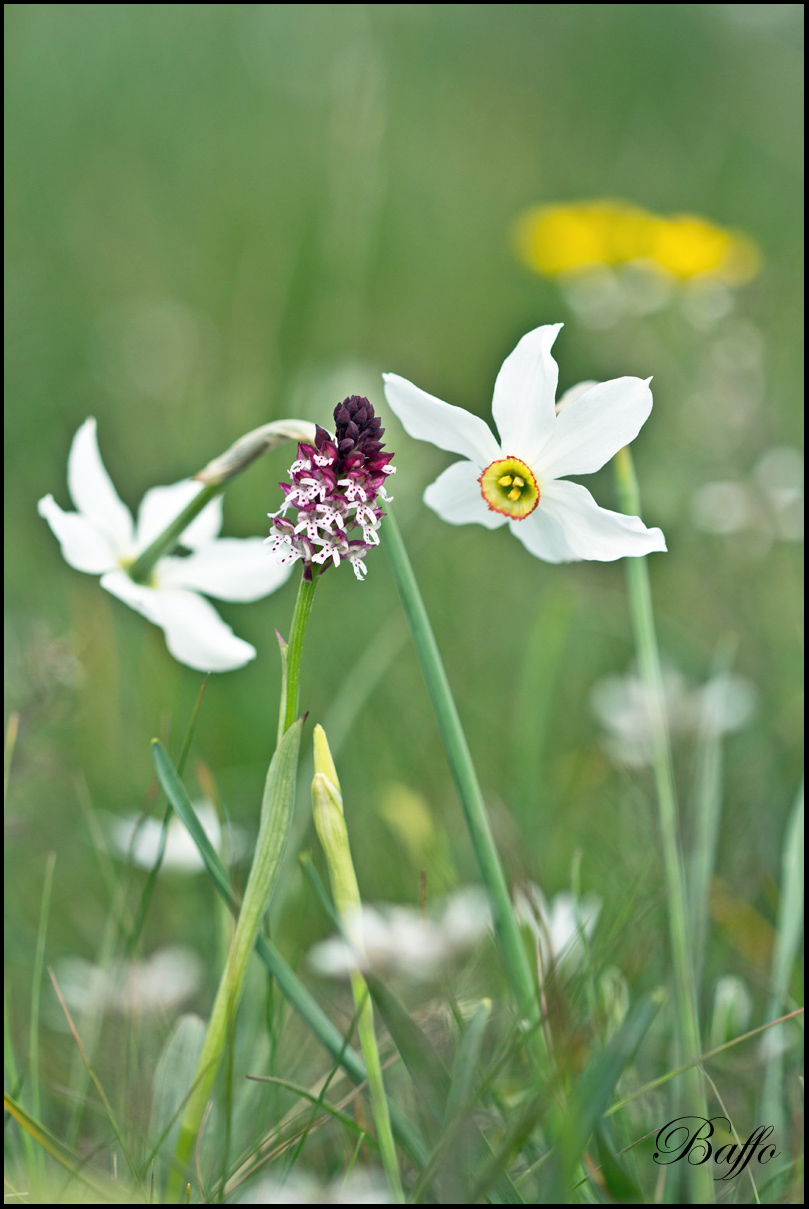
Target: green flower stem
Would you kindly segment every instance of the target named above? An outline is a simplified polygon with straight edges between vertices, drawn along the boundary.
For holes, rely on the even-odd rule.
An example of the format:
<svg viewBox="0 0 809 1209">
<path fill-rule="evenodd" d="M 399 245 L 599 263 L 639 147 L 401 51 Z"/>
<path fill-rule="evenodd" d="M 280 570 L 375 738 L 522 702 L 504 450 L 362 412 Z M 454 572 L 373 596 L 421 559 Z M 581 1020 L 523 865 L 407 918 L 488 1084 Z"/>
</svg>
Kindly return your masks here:
<svg viewBox="0 0 809 1209">
<path fill-rule="evenodd" d="M 288 419 L 268 423 L 242 436 L 220 456 L 216 458 L 193 477 L 203 485 L 202 489 L 180 514 L 138 557 L 127 569 L 129 576 L 136 582 L 146 582 L 152 569 L 160 558 L 172 550 L 189 524 L 209 502 L 224 490 L 225 485 L 265 453 L 287 442 L 294 441 L 313 441 L 315 434 L 315 425 L 307 421 Z"/>
<path fill-rule="evenodd" d="M 289 642 L 284 652 L 285 669 L 279 721 L 279 741 L 298 716 L 301 660 L 306 629 L 312 607 L 317 577 L 311 580 L 301 579 L 292 620 Z"/>
<path fill-rule="evenodd" d="M 639 670 L 649 696 L 653 734 L 653 765 L 668 903 L 669 932 L 675 983 L 680 1045 L 683 1059 L 692 1060 L 701 1053 L 700 1034 L 693 965 L 689 947 L 690 928 L 688 916 L 684 864 L 680 846 L 677 802 L 648 567 L 646 557 L 630 557 L 625 560 L 629 599 Z M 624 512 L 636 516 L 640 514 L 640 495 L 630 450 L 626 446 L 615 455 L 614 464 L 620 505 Z M 692 1068 L 686 1075 L 687 1113 L 705 1117 L 707 1113 L 703 1079 L 698 1069 Z M 714 1203 L 712 1179 L 704 1166 L 691 1166 L 689 1172 L 695 1196 L 692 1203 Z"/>
<path fill-rule="evenodd" d="M 409 624 L 451 769 L 459 795 L 482 878 L 489 894 L 496 934 L 506 970 L 524 1027 L 530 1031 L 532 1050 L 541 1064 L 545 1061 L 544 1040 L 539 1028 L 540 1014 L 535 983 L 514 913 L 504 872 L 493 838 L 483 798 L 469 749 L 420 591 L 397 524 L 389 507 L 384 525 L 386 536 L 383 542 Z"/>
<path fill-rule="evenodd" d="M 357 932 L 356 918 L 361 908 L 361 898 L 352 860 L 339 782 L 324 730 L 318 724 L 314 734 L 314 776 L 312 786 L 312 798 L 314 822 L 327 860 L 335 907 L 348 935 L 361 951 L 363 938 Z M 351 974 L 351 986 L 357 1014 L 358 1032 L 367 1070 L 369 1091 L 381 1159 L 394 1203 L 404 1203 L 405 1199 L 400 1178 L 374 1025 L 373 1009 L 367 985 L 359 971 Z"/>
<path fill-rule="evenodd" d="M 159 559 L 173 549 L 184 531 L 205 506 L 222 491 L 222 486 L 205 484 L 197 495 L 169 525 L 138 557 L 127 569 L 130 578 L 137 582 L 145 582 Z"/>
<path fill-rule="evenodd" d="M 256 953 L 284 996 L 336 1063 L 340 1064 L 357 1087 L 367 1081 L 367 1072 L 363 1061 L 350 1046 L 272 943 L 260 932 L 256 940 Z M 185 825 L 204 862 L 215 889 L 236 915 L 239 904 L 225 868 L 198 819 L 176 770 L 161 744 L 156 741 L 152 747 L 152 754 L 158 776 L 174 810 Z M 402 1147 L 420 1169 L 427 1163 L 427 1153 L 419 1137 L 394 1103 L 390 1108 L 393 1129 Z"/>
<path fill-rule="evenodd" d="M 263 916 L 267 908 L 281 859 L 293 802 L 302 722 L 300 718 L 285 734 L 272 759 L 266 780 L 259 833 L 253 862 L 230 948 L 211 1014 L 188 1101 L 181 1122 L 175 1157 L 176 1161 L 167 1190 L 168 1201 L 176 1200 L 185 1186 L 185 1170 L 190 1158 L 216 1078 L 242 993 L 250 956 L 255 946 Z"/>
</svg>

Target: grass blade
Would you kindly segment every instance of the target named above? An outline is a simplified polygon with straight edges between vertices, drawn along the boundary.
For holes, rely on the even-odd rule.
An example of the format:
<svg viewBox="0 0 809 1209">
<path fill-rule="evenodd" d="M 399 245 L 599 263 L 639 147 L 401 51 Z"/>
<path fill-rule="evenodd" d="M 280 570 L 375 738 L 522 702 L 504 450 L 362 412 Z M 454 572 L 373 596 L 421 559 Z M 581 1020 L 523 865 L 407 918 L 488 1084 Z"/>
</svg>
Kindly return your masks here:
<svg viewBox="0 0 809 1209">
<path fill-rule="evenodd" d="M 28 1078 L 33 1117 L 37 1120 L 41 1119 L 39 1044 L 39 1031 L 42 982 L 44 969 L 44 957 L 54 873 L 56 854 L 51 852 L 47 859 L 43 884 L 39 922 L 35 947 L 32 974 L 31 1004 L 29 1026 L 29 1051 Z"/>
<path fill-rule="evenodd" d="M 798 952 L 803 922 L 804 872 L 804 792 L 802 786 L 787 825 L 783 848 L 781 888 L 771 980 L 771 994 L 766 1015 L 772 1020 L 788 1004 L 791 972 Z M 766 1122 L 773 1125 L 775 1137 L 784 1137 L 786 1124 L 784 1106 L 785 1055 L 783 1046 L 776 1043 L 768 1045 L 763 1095 L 763 1112 Z"/>
<path fill-rule="evenodd" d="M 586 1147 L 601 1118 L 606 1113 L 618 1079 L 632 1060 L 641 1042 L 662 1004 L 664 997 L 660 991 L 642 1000 L 634 1007 L 607 1045 L 591 1059 L 573 1090 L 561 1121 L 555 1131 L 555 1154 L 551 1161 L 555 1194 L 560 1203 L 568 1203 L 570 1190 Z"/>
<path fill-rule="evenodd" d="M 364 1064 L 354 1050 L 345 1046 L 344 1038 L 272 943 L 259 933 L 256 943 L 256 952 L 281 992 L 331 1056 L 339 1062 L 356 1086 L 365 1082 L 367 1075 Z M 159 779 L 175 811 L 185 825 L 195 844 L 217 891 L 234 911 L 238 909 L 239 901 L 229 881 L 225 868 L 196 816 L 185 788 L 164 748 L 158 743 L 153 745 L 152 754 Z M 410 1124 L 393 1104 L 391 1114 L 394 1132 L 403 1148 L 419 1168 L 426 1162 L 426 1150 Z"/>
<path fill-rule="evenodd" d="M 40 1147 L 51 1156 L 73 1176 L 90 1188 L 106 1202 L 111 1199 L 106 1188 L 82 1171 L 82 1159 L 72 1151 L 53 1135 L 16 1100 L 8 1094 L 4 1092 L 4 1109 L 18 1124 L 25 1133 Z"/>
</svg>

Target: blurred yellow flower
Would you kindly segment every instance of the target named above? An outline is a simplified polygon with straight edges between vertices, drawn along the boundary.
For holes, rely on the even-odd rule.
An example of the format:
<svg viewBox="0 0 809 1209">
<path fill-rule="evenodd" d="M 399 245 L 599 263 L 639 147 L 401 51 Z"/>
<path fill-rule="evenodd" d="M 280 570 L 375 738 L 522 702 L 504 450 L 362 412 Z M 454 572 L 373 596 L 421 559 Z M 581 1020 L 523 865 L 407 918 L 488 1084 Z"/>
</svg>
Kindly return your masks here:
<svg viewBox="0 0 809 1209">
<path fill-rule="evenodd" d="M 639 261 L 650 263 L 674 278 L 685 281 L 698 277 L 707 278 L 732 286 L 742 285 L 753 278 L 760 269 L 761 256 L 754 242 L 740 232 L 727 229 L 698 216 L 683 214 L 659 217 L 627 201 L 597 200 L 535 207 L 523 213 L 517 221 L 515 231 L 517 250 L 521 259 L 536 272 L 552 277 L 598 266 L 615 266 Z"/>
</svg>

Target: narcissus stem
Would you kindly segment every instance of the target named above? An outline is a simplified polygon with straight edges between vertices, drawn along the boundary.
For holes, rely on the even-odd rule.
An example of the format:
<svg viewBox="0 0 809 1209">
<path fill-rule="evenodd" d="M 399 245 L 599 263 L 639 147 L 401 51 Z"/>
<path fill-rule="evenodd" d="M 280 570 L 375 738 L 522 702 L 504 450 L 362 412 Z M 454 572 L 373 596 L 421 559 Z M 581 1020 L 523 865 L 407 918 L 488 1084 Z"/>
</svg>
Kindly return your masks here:
<svg viewBox="0 0 809 1209">
<path fill-rule="evenodd" d="M 207 504 L 224 489 L 219 485 L 204 485 L 200 491 L 171 523 L 152 542 L 127 569 L 130 578 L 138 582 L 145 582 L 154 566 L 162 556 L 171 552 L 177 544 L 184 531 Z"/>
<path fill-rule="evenodd" d="M 689 947 L 689 926 L 684 863 L 680 847 L 678 810 L 648 565 L 645 556 L 625 559 L 630 608 L 639 670 L 650 702 L 653 742 L 653 766 L 668 903 L 669 930 L 676 995 L 679 1040 L 683 1060 L 694 1060 L 701 1052 L 700 1032 L 693 965 Z M 626 446 L 615 455 L 614 465 L 620 505 L 625 513 L 636 516 L 640 514 L 640 495 L 630 450 Z M 707 1113 L 703 1079 L 699 1069 L 693 1068 L 686 1074 L 688 1114 L 705 1117 Z M 695 1203 L 714 1203 L 713 1182 L 706 1166 L 693 1166 L 688 1169 Z"/>
<path fill-rule="evenodd" d="M 399 530 L 390 509 L 387 505 L 383 542 L 409 624 L 451 769 L 459 795 L 481 875 L 489 895 L 496 934 L 506 970 L 518 1007 L 522 1024 L 530 1038 L 531 1051 L 544 1067 L 546 1061 L 536 986 L 514 913 L 504 872 L 493 838 L 483 797 L 467 742 L 420 591 Z"/>
</svg>

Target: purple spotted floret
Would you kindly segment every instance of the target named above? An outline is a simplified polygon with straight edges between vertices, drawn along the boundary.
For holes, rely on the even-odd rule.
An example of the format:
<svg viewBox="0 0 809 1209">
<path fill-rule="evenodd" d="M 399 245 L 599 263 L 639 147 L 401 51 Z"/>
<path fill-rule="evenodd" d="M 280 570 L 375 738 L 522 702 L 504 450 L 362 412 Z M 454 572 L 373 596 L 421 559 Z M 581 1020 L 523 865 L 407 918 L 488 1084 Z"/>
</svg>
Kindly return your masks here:
<svg viewBox="0 0 809 1209">
<path fill-rule="evenodd" d="M 383 453 L 382 428 L 371 404 L 365 397 L 352 396 L 337 405 L 334 412 L 335 436 L 317 425 L 314 444 L 299 442 L 297 459 L 290 468 L 290 482 L 279 484 L 285 497 L 281 510 L 271 515 L 270 536 L 267 540 L 282 562 L 304 561 L 304 579 L 312 580 L 314 566 L 338 565 L 345 558 L 351 563 L 358 579 L 362 580 L 367 572 L 364 561 L 367 551 L 379 542 L 378 529 L 384 514 L 377 505 L 377 499 L 388 500 L 384 487 L 385 480 L 395 469 L 390 464 L 394 454 Z M 296 510 L 295 520 L 286 517 L 290 509 Z"/>
</svg>

